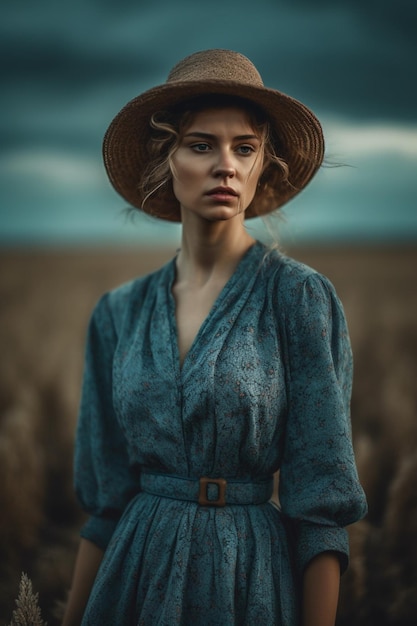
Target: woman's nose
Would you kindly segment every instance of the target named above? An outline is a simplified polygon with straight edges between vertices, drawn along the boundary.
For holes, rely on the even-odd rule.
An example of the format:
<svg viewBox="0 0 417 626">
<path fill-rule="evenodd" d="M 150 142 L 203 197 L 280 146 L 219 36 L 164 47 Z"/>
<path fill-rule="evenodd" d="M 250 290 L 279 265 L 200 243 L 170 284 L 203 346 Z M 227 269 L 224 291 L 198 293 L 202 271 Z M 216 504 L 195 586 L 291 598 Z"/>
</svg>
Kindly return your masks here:
<svg viewBox="0 0 417 626">
<path fill-rule="evenodd" d="M 214 176 L 218 177 L 222 177 L 229 178 L 234 176 L 236 172 L 232 157 L 231 155 L 225 152 L 221 151 L 219 153 L 217 161 L 214 166 L 213 172 Z"/>
</svg>

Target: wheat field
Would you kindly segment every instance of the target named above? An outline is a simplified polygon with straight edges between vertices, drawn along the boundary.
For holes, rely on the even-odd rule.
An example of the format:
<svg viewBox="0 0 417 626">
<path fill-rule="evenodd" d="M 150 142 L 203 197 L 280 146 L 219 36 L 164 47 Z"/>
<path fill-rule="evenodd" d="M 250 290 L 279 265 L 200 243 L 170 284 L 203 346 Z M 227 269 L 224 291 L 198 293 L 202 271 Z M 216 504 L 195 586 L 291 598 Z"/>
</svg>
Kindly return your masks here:
<svg viewBox="0 0 417 626">
<path fill-rule="evenodd" d="M 157 268 L 174 254 L 174 249 L 95 248 L 72 250 L 4 250 L 0 252 L 0 465 L 0 624 L 10 622 L 22 572 L 27 572 L 38 595 L 43 617 L 51 626 L 59 623 L 69 585 L 82 517 L 72 491 L 72 452 L 82 372 L 85 334 L 90 312 L 101 294 L 116 285 Z M 354 443 L 360 477 L 368 497 L 369 516 L 351 528 L 351 566 L 342 581 L 338 626 L 410 626 L 417 623 L 417 493 L 415 487 L 417 468 L 417 295 L 416 283 L 417 247 L 355 247 L 295 248 L 287 251 L 290 255 L 318 269 L 332 280 L 345 306 L 356 361 L 352 411 Z"/>
</svg>

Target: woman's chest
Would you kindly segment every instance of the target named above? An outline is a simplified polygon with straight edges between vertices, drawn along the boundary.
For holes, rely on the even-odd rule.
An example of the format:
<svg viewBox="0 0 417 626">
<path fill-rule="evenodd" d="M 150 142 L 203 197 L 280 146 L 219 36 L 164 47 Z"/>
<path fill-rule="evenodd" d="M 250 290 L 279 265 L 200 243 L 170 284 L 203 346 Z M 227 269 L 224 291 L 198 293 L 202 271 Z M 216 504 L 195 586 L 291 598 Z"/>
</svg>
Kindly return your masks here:
<svg viewBox="0 0 417 626">
<path fill-rule="evenodd" d="M 178 352 L 181 367 L 202 326 L 209 317 L 223 287 L 223 284 L 210 284 L 203 287 L 196 289 L 173 288 L 173 298 L 175 305 L 174 333 L 178 346 Z"/>
<path fill-rule="evenodd" d="M 113 372 L 115 404 L 121 415 L 141 412 L 140 414 L 168 411 L 172 414 L 180 414 L 183 420 L 204 413 L 214 414 L 266 412 L 279 413 L 286 400 L 286 376 L 281 343 L 273 313 L 256 300 L 236 313 L 233 309 L 218 317 L 204 318 L 205 309 L 196 307 L 196 312 L 183 320 L 185 326 L 187 319 L 195 333 L 188 335 L 187 357 L 180 368 L 176 331 L 176 321 L 172 319 L 173 311 L 160 309 L 147 320 L 141 320 L 121 337 L 114 357 Z"/>
<path fill-rule="evenodd" d="M 132 457 L 143 463 L 160 463 L 160 450 L 170 451 L 167 469 L 185 467 L 187 458 L 202 464 L 199 471 L 211 466 L 215 458 L 218 470 L 230 475 L 242 464 L 246 468 L 275 467 L 278 462 L 287 413 L 287 400 L 285 374 L 276 335 L 267 323 L 263 329 L 232 317 L 218 325 L 210 333 L 203 332 L 193 345 L 181 373 L 177 368 L 169 345 L 161 346 L 154 336 L 147 349 L 143 348 L 145 342 L 130 341 L 129 350 L 119 354 L 115 360 L 113 396 L 117 415 L 130 447 Z"/>
</svg>

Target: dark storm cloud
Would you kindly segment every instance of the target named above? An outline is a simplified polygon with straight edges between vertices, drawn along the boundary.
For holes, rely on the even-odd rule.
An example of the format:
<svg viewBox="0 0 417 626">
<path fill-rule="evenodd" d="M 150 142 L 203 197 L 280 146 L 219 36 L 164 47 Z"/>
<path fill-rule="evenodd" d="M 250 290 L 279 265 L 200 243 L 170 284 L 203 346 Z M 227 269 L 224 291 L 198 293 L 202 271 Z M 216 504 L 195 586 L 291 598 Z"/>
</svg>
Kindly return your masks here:
<svg viewBox="0 0 417 626">
<path fill-rule="evenodd" d="M 3 79 L 16 94 L 28 87 L 72 98 L 99 85 L 107 85 L 109 90 L 123 83 L 140 86 L 163 80 L 172 62 L 197 49 L 216 46 L 233 47 L 251 56 L 261 68 L 266 83 L 284 89 L 322 109 L 334 109 L 354 116 L 415 119 L 416 82 L 413 78 L 417 53 L 415 29 L 417 5 L 413 0 L 319 0 L 315 2 L 304 0 L 279 1 L 275 0 L 227 2 L 216 0 L 203 5 L 188 0 L 147 2 L 75 0 L 67 6 L 51 1 L 42 5 L 35 3 L 22 10 L 21 4 L 11 5 L 0 29 L 0 67 Z"/>
<path fill-rule="evenodd" d="M 293 69 L 304 92 L 312 94 L 320 107 L 336 110 L 341 113 L 369 119 L 375 118 L 416 120 L 416 107 L 417 85 L 414 79 L 417 56 L 417 3 L 413 0 L 318 0 L 313 4 L 305 0 L 295 0 L 287 3 L 292 10 L 309 12 L 311 28 L 308 37 L 308 54 L 296 56 Z"/>
<path fill-rule="evenodd" d="M 389 37 L 398 35 L 403 42 L 404 37 L 415 43 L 415 31 L 417 16 L 417 5 L 414 0 L 315 0 L 314 5 L 315 9 L 330 9 L 335 7 L 352 9 L 359 15 L 372 25 L 376 26 L 384 30 Z M 294 8 L 311 8 L 312 4 L 311 0 L 288 0 L 285 4 Z"/>
</svg>

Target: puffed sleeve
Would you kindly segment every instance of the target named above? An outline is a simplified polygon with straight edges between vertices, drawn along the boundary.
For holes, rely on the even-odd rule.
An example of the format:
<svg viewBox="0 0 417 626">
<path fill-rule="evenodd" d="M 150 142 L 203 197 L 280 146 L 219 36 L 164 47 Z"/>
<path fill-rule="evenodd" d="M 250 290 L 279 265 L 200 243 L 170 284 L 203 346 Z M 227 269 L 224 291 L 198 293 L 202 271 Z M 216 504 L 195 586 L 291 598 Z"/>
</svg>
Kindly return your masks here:
<svg viewBox="0 0 417 626">
<path fill-rule="evenodd" d="M 114 353 L 117 342 L 116 330 L 106 294 L 98 303 L 92 315 L 88 330 L 83 382 L 75 448 L 74 477 L 76 492 L 83 509 L 91 515 L 81 531 L 81 536 L 91 541 L 103 549 L 107 547 L 118 520 L 127 504 L 138 490 L 138 482 L 129 464 L 125 438 L 118 423 L 113 407 L 112 370 Z"/>
<path fill-rule="evenodd" d="M 330 282 L 319 274 L 311 272 L 293 276 L 288 284 L 283 280 L 278 306 L 280 311 L 285 363 L 287 374 L 288 411 L 283 458 L 280 473 L 279 496 L 283 514 L 290 518 L 295 529 L 297 562 L 300 573 L 313 557 L 324 551 L 336 551 L 339 555 L 342 572 L 347 568 L 349 555 L 348 536 L 345 527 L 363 517 L 367 510 L 366 499 L 358 478 L 351 439 L 350 404 L 352 381 L 352 356 L 347 326 L 342 306 Z"/>
</svg>

